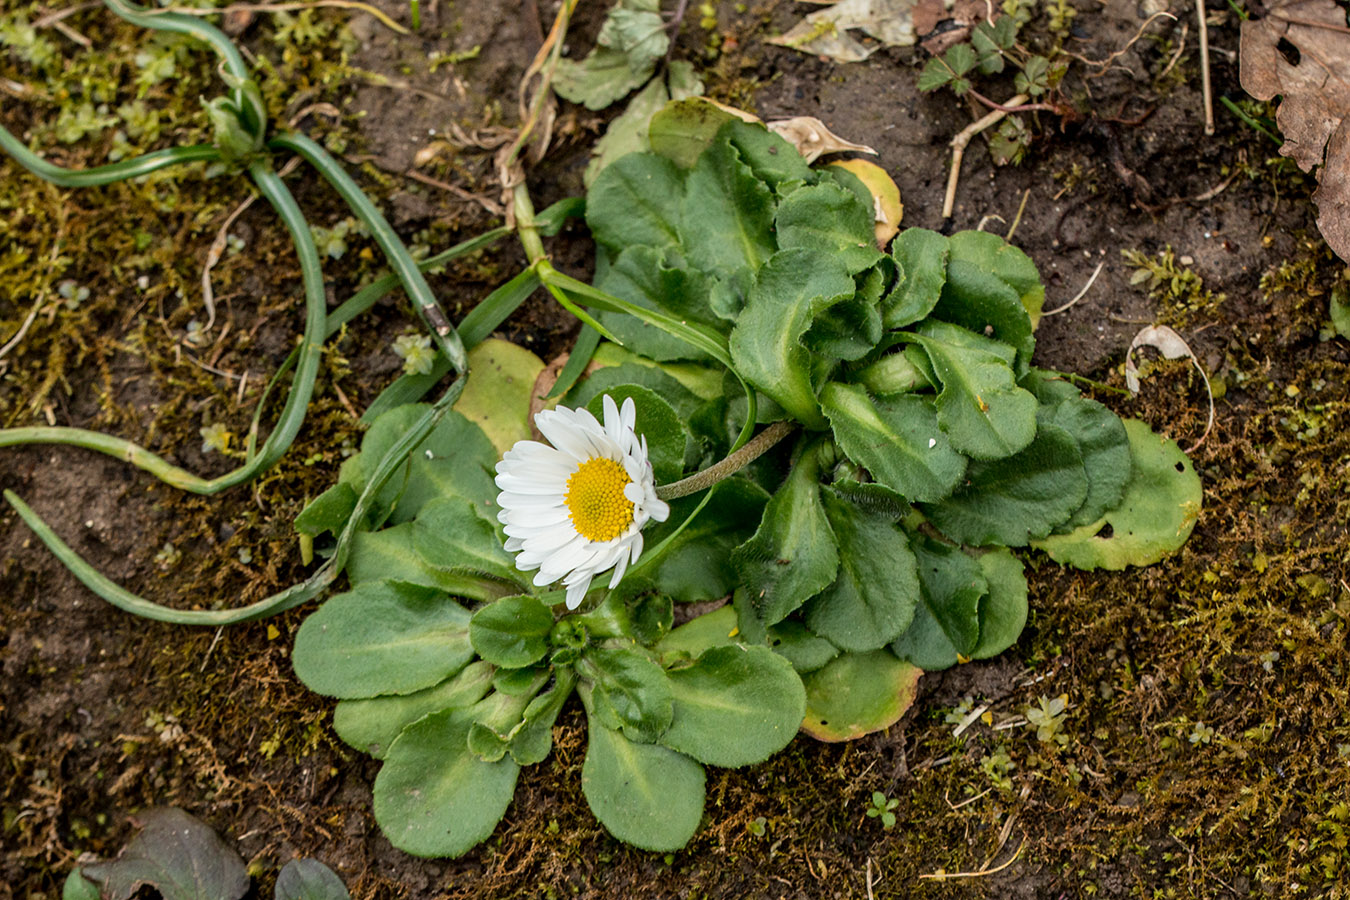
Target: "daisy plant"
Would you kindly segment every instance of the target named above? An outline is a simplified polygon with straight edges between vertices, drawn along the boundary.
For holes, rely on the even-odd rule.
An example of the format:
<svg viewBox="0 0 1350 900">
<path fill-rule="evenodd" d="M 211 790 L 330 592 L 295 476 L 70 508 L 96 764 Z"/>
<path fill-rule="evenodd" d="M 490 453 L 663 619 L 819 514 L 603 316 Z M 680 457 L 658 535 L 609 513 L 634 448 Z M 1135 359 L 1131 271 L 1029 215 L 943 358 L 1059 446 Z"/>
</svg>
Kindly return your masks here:
<svg viewBox="0 0 1350 900">
<path fill-rule="evenodd" d="M 845 740 L 893 725 L 909 705 L 920 673 L 999 653 L 1015 643 L 1028 615 L 1021 547 L 1085 568 L 1152 564 L 1184 543 L 1200 510 L 1199 480 L 1176 444 L 1082 396 L 1070 378 L 1031 365 L 1043 288 L 1032 261 L 994 234 L 904 230 L 887 246 L 878 243 L 874 199 L 855 166 L 812 168 L 776 134 L 687 100 L 653 117 L 646 148 L 606 165 L 587 194 L 585 217 L 597 244 L 596 280 L 584 285 L 534 256 L 538 280 L 587 324 L 543 410 L 529 414 L 542 361 L 504 342 L 486 343 L 465 394 L 363 510 L 353 504 L 369 489 L 366 470 L 426 407 L 392 407 L 376 419 L 336 485 L 297 520 L 297 529 L 320 548 L 360 517 L 346 567 L 351 589 L 327 601 L 299 630 L 292 661 L 312 689 L 339 699 L 333 725 L 344 742 L 383 761 L 374 785 L 375 818 L 394 845 L 419 856 L 460 855 L 487 838 L 509 805 L 520 768 L 544 760 L 570 694 L 579 695 L 588 733 L 581 788 L 596 817 L 618 839 L 650 850 L 673 851 L 691 839 L 704 813 L 704 765 L 737 767 L 764 761 L 801 731 L 822 740 Z"/>
</svg>

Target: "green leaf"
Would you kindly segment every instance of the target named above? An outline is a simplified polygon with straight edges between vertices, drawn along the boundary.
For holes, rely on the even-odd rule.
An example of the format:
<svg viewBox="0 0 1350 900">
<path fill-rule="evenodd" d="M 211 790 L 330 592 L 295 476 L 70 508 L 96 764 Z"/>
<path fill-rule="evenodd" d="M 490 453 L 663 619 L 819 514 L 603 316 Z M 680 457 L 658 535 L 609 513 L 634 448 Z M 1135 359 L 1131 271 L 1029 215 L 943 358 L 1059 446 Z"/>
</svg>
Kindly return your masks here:
<svg viewBox="0 0 1350 900">
<path fill-rule="evenodd" d="M 470 752 L 466 746 L 471 722 L 453 709 L 426 716 L 406 728 L 394 742 L 375 781 L 373 792 L 374 814 L 383 832 L 394 846 L 410 854 L 425 857 L 456 857 L 489 837 L 508 806 L 514 792 L 519 766 L 509 757 L 489 764 Z"/>
<path fill-rule="evenodd" d="M 1036 55 L 1028 58 L 1023 67 L 1014 77 L 1014 86 L 1018 93 L 1026 94 L 1034 98 L 1045 94 L 1049 88 L 1049 61 L 1043 56 Z"/>
<path fill-rule="evenodd" d="M 989 589 L 979 602 L 980 633 L 978 642 L 969 655 L 974 659 L 984 659 L 998 655 L 1016 642 L 1025 625 L 1028 611 L 1028 588 L 1021 561 L 1004 548 L 982 554 L 977 560 Z"/>
<path fill-rule="evenodd" d="M 952 71 L 941 59 L 934 57 L 929 60 L 922 71 L 917 82 L 917 89 L 922 92 L 930 92 L 948 84 L 954 77 Z"/>
<path fill-rule="evenodd" d="M 339 701 L 334 711 L 333 726 L 339 737 L 351 747 L 381 760 L 393 742 L 404 728 L 428 714 L 448 709 L 469 707 L 483 698 L 493 683 L 494 668 L 488 663 L 475 660 L 454 676 L 432 687 L 401 696 L 388 696 Z"/>
<path fill-rule="evenodd" d="M 517 592 L 528 590 L 528 578 L 515 568 L 513 556 L 505 551 L 495 525 L 461 498 L 453 497 L 433 500 L 422 508 L 412 526 L 413 548 L 429 568 L 457 575 L 477 576 L 502 582 L 502 589 Z"/>
<path fill-rule="evenodd" d="M 538 764 L 547 758 L 552 746 L 552 729 L 559 713 L 576 686 L 577 679 L 573 669 L 566 668 L 555 671 L 555 683 L 545 692 L 534 698 L 524 712 L 522 726 L 510 737 L 509 750 L 513 759 L 522 766 Z"/>
<path fill-rule="evenodd" d="M 596 141 L 592 151 L 593 158 L 582 177 L 588 189 L 602 170 L 615 161 L 630 153 L 650 150 L 649 131 L 653 117 L 672 99 L 681 100 L 703 93 L 704 86 L 689 61 L 677 60 L 670 62 L 666 79 L 655 78 L 631 100 L 622 114 L 610 122 L 604 135 Z"/>
<path fill-rule="evenodd" d="M 1039 318 L 1045 297 L 1045 290 L 1034 262 L 1020 249 L 1010 244 L 996 233 L 978 231 L 963 231 L 950 237 L 951 260 L 974 266 L 1011 288 L 1017 296 L 1033 330 Z M 1025 338 L 1021 338 L 1023 323 L 1012 309 L 999 313 L 997 320 L 990 319 L 995 329 L 995 337 L 1018 348 L 1020 361 L 1024 366 L 1031 356 L 1031 346 L 1024 347 Z M 955 318 L 948 319 L 978 332 L 983 332 L 983 325 L 977 328 Z M 949 268 L 948 277 L 952 276 Z"/>
<path fill-rule="evenodd" d="M 703 153 L 687 176 L 681 202 L 680 231 L 689 261 L 694 267 L 710 276 L 716 276 L 747 288 L 755 271 L 769 259 L 776 247 L 773 234 L 774 201 L 771 189 L 753 173 L 731 141 L 731 129 L 742 122 L 730 122 L 722 127 L 713 143 Z"/>
<path fill-rule="evenodd" d="M 83 865 L 80 870 L 85 878 L 99 885 L 103 897 L 124 900 L 135 896 L 143 885 L 156 890 L 164 900 L 239 900 L 249 891 L 250 881 L 244 862 L 213 830 L 196 818 L 177 808 L 161 807 L 137 813 L 142 829 L 113 861 Z"/>
<path fill-rule="evenodd" d="M 953 449 L 949 438 L 939 427 L 937 413 L 930 398 L 913 395 L 899 395 L 875 400 L 861 387 L 831 382 L 822 390 L 822 404 L 837 440 L 849 458 L 865 467 L 877 481 L 895 490 L 912 502 L 932 501 L 948 496 L 966 471 L 967 459 Z"/>
<path fill-rule="evenodd" d="M 976 648 L 980 629 L 979 616 L 980 600 L 989 590 L 981 565 L 958 548 L 925 538 L 916 538 L 914 546 L 922 589 L 922 602 L 916 611 L 912 626 L 891 645 L 892 653 L 928 671 L 944 669 L 969 656 Z"/>
<path fill-rule="evenodd" d="M 296 518 L 294 524 L 295 530 L 300 534 L 315 537 L 327 532 L 338 534 L 346 524 L 356 504 L 357 494 L 350 484 L 339 481 L 307 505 Z"/>
<path fill-rule="evenodd" d="M 921 670 L 898 659 L 886 649 L 865 653 L 846 653 L 804 678 L 807 705 L 802 730 L 818 740 L 830 742 L 850 740 L 888 728 L 900 719 L 914 701 Z"/>
<path fill-rule="evenodd" d="M 738 643 L 737 636 L 739 632 L 736 613 L 731 605 L 725 605 L 713 611 L 705 613 L 674 629 L 659 642 L 654 649 L 661 657 L 663 664 L 669 664 L 677 657 L 684 655 L 695 658 L 713 647 Z"/>
<path fill-rule="evenodd" d="M 840 562 L 837 579 L 805 605 L 805 623 L 810 630 L 846 651 L 860 652 L 880 648 L 899 636 L 910 624 L 920 595 L 915 559 L 906 536 L 890 517 L 866 511 L 831 492 L 825 492 L 824 504 L 829 523 L 838 541 Z"/>
<path fill-rule="evenodd" d="M 611 354 L 604 352 L 609 348 L 615 348 L 614 344 L 602 344 L 596 354 L 596 362 L 603 366 L 590 374 L 565 397 L 564 404 L 574 408 L 586 406 L 597 396 L 623 385 L 634 384 L 649 388 L 670 404 L 685 421 L 698 410 L 704 401 L 671 373 L 687 374 L 690 369 L 703 369 L 699 366 L 674 364 L 658 364 L 639 356 L 616 364 L 607 363 Z M 719 378 L 718 387 L 720 393 L 721 383 Z"/>
<path fill-rule="evenodd" d="M 669 263 L 671 251 L 631 245 L 623 250 L 613 264 L 597 273 L 595 287 L 640 307 L 671 314 L 685 320 L 706 323 L 719 331 L 726 331 L 726 323 L 708 309 L 708 285 L 698 272 Z M 641 321 L 629 313 L 608 310 L 598 313 L 598 319 L 628 349 L 656 361 L 689 360 L 707 361 L 711 358 L 705 351 L 653 325 Z"/>
<path fill-rule="evenodd" d="M 1335 330 L 1343 338 L 1350 338 L 1350 292 L 1339 286 L 1332 289 L 1329 305 L 1329 316 Z"/>
<path fill-rule="evenodd" d="M 794 146 L 759 122 L 747 122 L 737 118 L 724 125 L 720 131 L 718 139 L 725 138 L 736 150 L 740 158 L 749 166 L 755 177 L 777 191 L 785 185 L 797 182 L 813 183 L 818 175 L 803 159 Z"/>
<path fill-rule="evenodd" d="M 949 239 L 934 231 L 918 228 L 910 228 L 901 232 L 892 243 L 891 252 L 900 271 L 900 281 L 882 303 L 884 327 L 888 329 L 896 329 L 924 319 L 938 303 L 946 277 L 947 266 L 950 254 Z"/>
<path fill-rule="evenodd" d="M 389 523 L 396 524 L 412 520 L 428 500 L 440 496 L 460 496 L 495 514 L 497 490 L 491 473 L 498 459 L 498 452 L 481 429 L 454 410 L 446 413 L 433 431 L 410 455 L 406 464 L 395 471 L 377 497 L 378 510 L 390 510 Z M 424 404 L 409 404 L 384 413 L 371 426 L 364 439 L 353 486 L 358 491 L 365 487 L 366 466 L 374 466 L 430 407 Z"/>
<path fill-rule="evenodd" d="M 453 409 L 481 429 L 499 455 L 510 449 L 515 443 L 532 438 L 530 408 L 535 381 L 544 368 L 544 363 L 531 351 L 505 340 L 491 337 L 468 350 L 469 370 L 472 374 Z"/>
<path fill-rule="evenodd" d="M 1033 539 L 1045 537 L 1057 525 L 1067 520 L 1081 505 L 1088 492 L 1087 477 L 1076 441 L 1069 433 L 1054 425 L 1042 425 L 1033 442 L 1018 454 L 998 460 L 972 463 L 964 485 L 944 501 L 920 507 L 936 527 L 958 542 L 974 546 L 1023 546 Z"/>
<path fill-rule="evenodd" d="M 770 647 L 777 653 L 787 659 L 798 674 L 804 675 L 819 669 L 838 656 L 840 652 L 832 643 L 812 633 L 800 621 L 789 619 L 767 629 L 767 636 Z"/>
<path fill-rule="evenodd" d="M 497 579 L 454 572 L 429 566 L 415 548 L 415 523 L 405 523 L 375 532 L 358 532 L 354 536 L 345 572 L 352 588 L 380 582 L 394 581 L 434 588 L 449 594 L 479 600 L 491 600 L 518 591 L 512 585 Z"/>
<path fill-rule="evenodd" d="M 797 249 L 780 251 L 760 271 L 730 341 L 730 352 L 740 374 L 809 428 L 824 428 L 812 378 L 811 357 L 801 340 L 817 316 L 835 304 L 852 297 L 857 287 L 840 262 L 828 253 Z"/>
<path fill-rule="evenodd" d="M 706 764 L 730 768 L 760 763 L 787 745 L 800 727 L 805 707 L 805 694 L 800 680 L 789 662 L 766 647 L 723 646 L 707 650 L 690 666 L 670 670 L 668 674 L 674 698 L 674 715 L 669 729 L 660 737 L 660 743 Z"/>
<path fill-rule="evenodd" d="M 594 713 L 606 727 L 623 731 L 629 738 L 644 743 L 655 741 L 670 725 L 673 714 L 673 699 L 670 683 L 664 671 L 650 656 L 637 649 L 619 648 L 591 648 L 586 653 L 578 673 L 592 685 L 591 699 Z"/>
<path fill-rule="evenodd" d="M 631 741 L 618 732 L 603 726 L 595 716 L 588 716 L 588 748 L 582 770 L 583 792 L 594 815 L 616 839 L 643 849 L 660 852 L 681 849 L 693 835 L 702 819 L 705 777 L 704 768 L 689 757 L 659 745 Z"/>
<path fill-rule="evenodd" d="M 666 52 L 669 42 L 656 0 L 621 0 L 608 13 L 597 40 L 597 46 L 581 61 L 560 59 L 551 85 L 560 96 L 594 110 L 603 109 L 645 82 L 654 72 L 658 61 Z"/>
<path fill-rule="evenodd" d="M 996 459 L 1009 456 L 1029 445 L 1036 434 L 1037 398 L 1016 385 L 1013 371 L 1004 359 L 987 349 L 966 344 L 952 334 L 962 330 L 938 322 L 916 334 L 904 336 L 923 348 L 942 387 L 935 401 L 938 422 L 956 450 L 977 459 Z"/>
<path fill-rule="evenodd" d="M 1144 423 L 1129 419 L 1123 421 L 1129 438 L 1132 461 L 1131 476 L 1119 505 L 1096 521 L 1063 535 L 1056 535 L 1032 543 L 1057 562 L 1089 570 L 1097 568 L 1120 570 L 1129 565 L 1151 565 L 1180 548 L 1188 538 L 1198 518 L 1202 503 L 1202 487 L 1190 461 L 1174 442 L 1155 434 Z"/>
<path fill-rule="evenodd" d="M 777 624 L 835 580 L 839 565 L 838 543 L 831 528 L 822 499 L 815 443 L 807 443 L 801 451 L 786 480 L 766 505 L 759 527 L 751 539 L 736 549 L 731 557 L 746 589 L 750 608 L 762 626 Z"/>
<path fill-rule="evenodd" d="M 761 487 L 743 478 L 732 478 L 718 483 L 712 489 L 708 503 L 695 521 L 683 530 L 670 545 L 665 547 L 654 571 L 647 571 L 644 580 L 677 602 L 688 603 L 714 600 L 727 596 L 738 585 L 738 576 L 733 561 L 733 549 L 745 541 L 759 523 L 768 495 Z M 671 514 L 666 522 L 647 528 L 647 546 L 653 548 L 660 546 L 666 535 L 685 520 L 703 498 L 697 495 L 671 502 Z"/>
<path fill-rule="evenodd" d="M 778 205 L 775 221 L 779 249 L 799 248 L 828 251 L 837 257 L 851 275 L 861 272 L 873 265 L 882 255 L 876 248 L 874 229 L 874 211 L 870 203 L 864 205 L 854 193 L 835 183 L 823 180 L 819 184 L 804 186 L 791 192 Z"/>
<path fill-rule="evenodd" d="M 331 598 L 305 620 L 296 636 L 292 659 L 298 677 L 315 692 L 344 699 L 371 697 L 383 694 L 406 694 L 434 685 L 464 668 L 474 655 L 469 642 L 469 612 L 437 590 L 395 582 L 372 582 Z"/>
<path fill-rule="evenodd" d="M 510 668 L 519 668 L 533 664 L 543 658 L 549 647 L 548 638 L 555 622 L 552 610 L 537 598 L 529 596 L 513 596 L 503 598 L 478 610 L 472 617 L 469 633 L 473 648 L 483 659 L 493 664 Z"/>
<path fill-rule="evenodd" d="M 689 436 L 680 418 L 670 404 L 653 391 L 640 385 L 628 384 L 609 389 L 606 393 L 620 408 L 629 397 L 634 401 L 636 416 L 635 431 L 646 440 L 650 460 L 658 485 L 677 480 L 683 472 L 686 441 Z M 586 407 L 600 422 L 604 422 L 603 397 L 595 396 Z"/>
<path fill-rule="evenodd" d="M 1131 460 L 1128 435 L 1120 418 L 1100 403 L 1084 398 L 1073 398 L 1062 402 L 1043 414 L 1046 422 L 1061 427 L 1073 436 L 1079 447 L 1088 481 L 1088 491 L 1083 503 L 1070 519 L 1056 528 L 1056 532 L 1066 532 L 1096 521 L 1119 504 L 1131 472 Z"/>
<path fill-rule="evenodd" d="M 981 73 L 987 75 L 996 74 L 1004 70 L 1004 62 L 995 27 L 990 25 L 986 20 L 976 24 L 971 33 L 971 45 L 977 51 L 979 59 L 978 67 Z M 1005 16 L 1000 21 L 1010 19 Z"/>
<path fill-rule="evenodd" d="M 617 252 L 632 244 L 659 248 L 678 245 L 681 200 L 685 192 L 685 175 L 668 160 L 653 153 L 636 153 L 621 158 L 606 168 L 595 181 L 587 194 L 586 221 L 597 242 Z"/>
<path fill-rule="evenodd" d="M 948 49 L 943 58 L 947 64 L 956 75 L 964 75 L 977 65 L 978 59 L 976 52 L 969 44 L 959 43 Z"/>
<path fill-rule="evenodd" d="M 97 885 L 83 876 L 81 869 L 77 867 L 69 873 L 63 884 L 62 895 L 62 900 L 102 900 L 102 896 Z"/>
<path fill-rule="evenodd" d="M 284 866 L 278 876 L 275 887 L 275 900 L 350 900 L 350 895 L 340 878 L 324 864 L 314 859 L 293 859 Z"/>
<path fill-rule="evenodd" d="M 692 168 L 700 155 L 713 141 L 722 127 L 734 117 L 711 101 L 700 97 L 673 101 L 652 117 L 648 137 L 652 151 L 670 160 L 683 170 Z"/>
</svg>

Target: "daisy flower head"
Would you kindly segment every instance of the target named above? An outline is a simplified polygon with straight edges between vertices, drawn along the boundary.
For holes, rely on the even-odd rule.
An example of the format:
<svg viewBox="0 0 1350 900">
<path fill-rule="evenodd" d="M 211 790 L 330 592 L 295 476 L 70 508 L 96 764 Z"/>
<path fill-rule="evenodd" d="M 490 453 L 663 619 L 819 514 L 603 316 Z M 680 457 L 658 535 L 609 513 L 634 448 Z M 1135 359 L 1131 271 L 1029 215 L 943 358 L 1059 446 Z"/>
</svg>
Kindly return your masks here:
<svg viewBox="0 0 1350 900">
<path fill-rule="evenodd" d="M 596 575 L 614 568 L 609 587 L 617 586 L 630 564 L 637 560 L 643 548 L 642 529 L 649 520 L 664 521 L 669 515 L 669 505 L 658 498 L 645 437 L 635 433 L 636 410 L 632 398 L 625 399 L 621 409 L 609 395 L 603 395 L 603 426 L 588 410 L 559 407 L 535 415 L 537 429 L 552 445 L 530 440 L 518 441 L 496 466 L 498 516 L 507 536 L 505 550 L 517 554 L 516 565 L 522 571 L 538 570 L 533 583 L 539 587 L 561 580 L 566 588 L 566 606 L 577 609 Z"/>
</svg>

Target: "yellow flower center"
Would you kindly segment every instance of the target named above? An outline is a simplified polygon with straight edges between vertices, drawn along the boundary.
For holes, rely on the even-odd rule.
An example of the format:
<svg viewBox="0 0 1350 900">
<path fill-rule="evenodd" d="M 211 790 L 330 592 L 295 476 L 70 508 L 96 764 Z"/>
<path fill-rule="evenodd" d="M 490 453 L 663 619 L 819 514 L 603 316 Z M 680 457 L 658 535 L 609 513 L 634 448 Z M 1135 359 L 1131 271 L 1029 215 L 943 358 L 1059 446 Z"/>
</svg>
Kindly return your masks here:
<svg viewBox="0 0 1350 900">
<path fill-rule="evenodd" d="M 577 471 L 568 479 L 565 500 L 573 525 L 579 534 L 591 541 L 601 542 L 611 540 L 621 535 L 633 521 L 633 503 L 624 496 L 624 489 L 631 481 L 620 463 L 610 459 L 596 457 L 581 463 Z"/>
</svg>

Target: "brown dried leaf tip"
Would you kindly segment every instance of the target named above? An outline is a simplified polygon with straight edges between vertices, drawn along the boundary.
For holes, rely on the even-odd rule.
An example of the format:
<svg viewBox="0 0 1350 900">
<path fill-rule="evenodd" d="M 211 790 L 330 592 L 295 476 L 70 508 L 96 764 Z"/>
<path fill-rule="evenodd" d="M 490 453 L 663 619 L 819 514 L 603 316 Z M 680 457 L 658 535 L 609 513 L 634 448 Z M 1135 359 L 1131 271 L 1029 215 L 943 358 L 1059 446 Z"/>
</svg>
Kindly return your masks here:
<svg viewBox="0 0 1350 900">
<path fill-rule="evenodd" d="M 1319 187 L 1312 197 L 1318 208 L 1318 225 L 1329 246 L 1344 260 L 1350 261 L 1350 32 L 1345 9 L 1330 0 L 1275 0 L 1265 18 L 1241 24 L 1240 77 L 1242 88 L 1263 102 L 1284 95 L 1275 117 L 1285 140 L 1279 153 L 1293 159 L 1307 173 L 1320 164 Z"/>
</svg>

